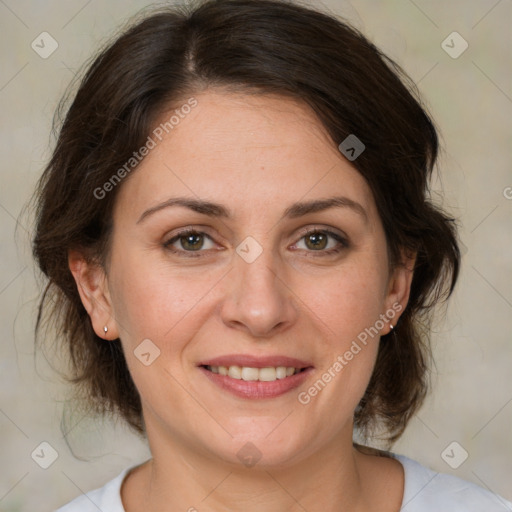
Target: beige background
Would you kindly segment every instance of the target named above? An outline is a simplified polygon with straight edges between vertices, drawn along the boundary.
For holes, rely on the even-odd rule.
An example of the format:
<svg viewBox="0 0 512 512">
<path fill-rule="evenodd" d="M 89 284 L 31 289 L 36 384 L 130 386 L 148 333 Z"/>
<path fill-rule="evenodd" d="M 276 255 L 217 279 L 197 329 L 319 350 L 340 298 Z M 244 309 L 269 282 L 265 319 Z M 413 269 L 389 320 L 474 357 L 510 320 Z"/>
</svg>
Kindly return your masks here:
<svg viewBox="0 0 512 512">
<path fill-rule="evenodd" d="M 419 0 L 355 1 L 327 0 L 322 5 L 346 17 L 404 66 L 422 91 L 441 130 L 444 150 L 440 164 L 442 176 L 435 185 L 444 189 L 446 206 L 462 221 L 461 238 L 465 247 L 461 279 L 445 320 L 437 326 L 435 337 L 436 370 L 435 391 L 394 450 L 412 457 L 439 471 L 454 474 L 491 489 L 512 501 L 512 321 L 511 211 L 512 207 L 511 136 L 512 102 L 511 48 L 512 4 L 511 0 L 433 1 Z M 41 354 L 34 354 L 33 337 L 37 288 L 28 242 L 30 223 L 20 214 L 49 155 L 51 119 L 58 100 L 79 66 L 110 36 L 113 30 L 146 5 L 146 1 L 56 1 L 0 0 L 1 71 L 0 78 L 1 137 L 0 242 L 0 324 L 2 340 L 0 359 L 0 411 L 1 455 L 0 511 L 52 510 L 83 492 L 103 484 L 127 466 L 150 457 L 146 447 L 123 427 L 77 418 L 66 442 L 59 427 L 66 391 Z M 48 31 L 60 46 L 48 59 L 43 59 L 31 49 L 31 43 L 42 31 Z M 32 460 L 31 453 L 43 441 L 50 443 L 59 454 L 54 464 L 44 471 Z M 455 440 L 470 454 L 466 462 L 453 471 L 440 456 L 444 449 Z M 441 48 L 441 42 L 455 30 L 470 44 L 467 50 L 455 60 Z"/>
</svg>

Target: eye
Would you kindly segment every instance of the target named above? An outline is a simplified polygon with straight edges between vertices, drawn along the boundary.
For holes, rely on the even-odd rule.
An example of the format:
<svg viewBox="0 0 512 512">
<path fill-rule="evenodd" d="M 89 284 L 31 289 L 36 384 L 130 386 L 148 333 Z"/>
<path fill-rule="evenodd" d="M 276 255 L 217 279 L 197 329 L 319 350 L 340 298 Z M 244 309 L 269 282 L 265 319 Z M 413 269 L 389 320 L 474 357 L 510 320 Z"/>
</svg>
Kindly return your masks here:
<svg viewBox="0 0 512 512">
<path fill-rule="evenodd" d="M 292 248 L 292 250 L 300 249 L 308 252 L 319 253 L 314 256 L 326 256 L 338 253 L 349 247 L 349 243 L 345 237 L 328 229 L 316 228 L 310 229 L 303 234 L 299 241 Z M 201 257 L 206 250 L 210 250 L 215 248 L 215 244 L 211 237 L 204 232 L 194 229 L 188 228 L 179 232 L 163 244 L 166 249 L 174 253 L 184 257 Z M 303 243 L 303 247 L 299 246 Z"/>
<path fill-rule="evenodd" d="M 195 252 L 203 252 L 202 249 L 210 249 L 214 248 L 213 240 L 205 233 L 203 232 L 191 229 L 185 229 L 164 243 L 164 247 L 174 253 L 193 253 L 185 255 L 192 257 L 200 256 L 200 254 L 192 254 Z"/>
<path fill-rule="evenodd" d="M 327 229 L 314 228 L 307 231 L 293 248 L 295 249 L 299 248 L 311 252 L 319 252 L 318 256 L 333 254 L 341 252 L 344 249 L 348 248 L 349 244 L 346 238 L 339 234 Z M 301 243 L 304 247 L 299 247 Z"/>
</svg>

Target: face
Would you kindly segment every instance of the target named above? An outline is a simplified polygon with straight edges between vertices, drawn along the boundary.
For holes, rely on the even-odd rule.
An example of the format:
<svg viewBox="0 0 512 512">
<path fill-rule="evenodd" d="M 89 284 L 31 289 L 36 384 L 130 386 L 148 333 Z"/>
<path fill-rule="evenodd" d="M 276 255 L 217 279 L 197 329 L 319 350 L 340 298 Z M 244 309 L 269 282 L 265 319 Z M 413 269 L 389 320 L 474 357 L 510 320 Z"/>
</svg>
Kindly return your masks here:
<svg viewBox="0 0 512 512">
<path fill-rule="evenodd" d="M 103 325 L 109 325 L 109 338 L 119 337 L 134 381 L 141 395 L 148 434 L 208 456 L 239 464 L 249 441 L 257 448 L 262 464 L 289 464 L 342 442 L 351 447 L 353 413 L 366 388 L 374 366 L 380 335 L 389 333 L 407 299 L 411 275 L 402 268 L 390 272 L 384 233 L 369 186 L 329 139 L 311 110 L 289 99 L 226 94 L 210 91 L 196 96 L 197 104 L 150 152 L 134 172 L 122 184 L 116 200 L 111 250 L 107 269 L 96 290 L 97 298 L 87 306 L 97 333 L 104 338 Z"/>
</svg>

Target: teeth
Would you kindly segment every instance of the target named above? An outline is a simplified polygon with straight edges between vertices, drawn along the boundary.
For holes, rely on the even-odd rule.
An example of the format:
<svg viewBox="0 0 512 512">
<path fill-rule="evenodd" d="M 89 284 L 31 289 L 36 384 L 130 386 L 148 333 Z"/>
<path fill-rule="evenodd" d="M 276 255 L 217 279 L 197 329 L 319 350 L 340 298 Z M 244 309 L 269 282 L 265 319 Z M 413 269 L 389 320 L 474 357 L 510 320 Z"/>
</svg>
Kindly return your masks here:
<svg viewBox="0 0 512 512">
<path fill-rule="evenodd" d="M 259 380 L 259 373 L 258 369 L 249 367 L 243 367 L 241 371 L 241 379 L 245 381 L 254 381 Z"/>
<path fill-rule="evenodd" d="M 242 368 L 238 366 L 230 366 L 228 372 L 228 376 L 232 378 L 240 380 L 241 378 L 242 380 Z"/>
<path fill-rule="evenodd" d="M 286 377 L 287 375 L 287 368 L 282 366 L 276 368 L 276 375 L 277 379 L 282 379 Z M 295 370 L 294 367 L 293 370 Z"/>
<path fill-rule="evenodd" d="M 266 368 L 263 368 L 259 370 L 259 380 L 262 381 L 268 381 L 268 382 L 277 380 L 276 372 L 276 368 L 270 367 Z"/>
<path fill-rule="evenodd" d="M 293 367 L 286 367 L 282 366 L 278 367 L 267 367 L 263 368 L 243 367 L 234 365 L 229 367 L 223 366 L 206 366 L 213 373 L 217 373 L 224 376 L 228 376 L 235 379 L 247 381 L 262 381 L 269 382 L 288 377 L 300 372 L 300 370 Z"/>
</svg>

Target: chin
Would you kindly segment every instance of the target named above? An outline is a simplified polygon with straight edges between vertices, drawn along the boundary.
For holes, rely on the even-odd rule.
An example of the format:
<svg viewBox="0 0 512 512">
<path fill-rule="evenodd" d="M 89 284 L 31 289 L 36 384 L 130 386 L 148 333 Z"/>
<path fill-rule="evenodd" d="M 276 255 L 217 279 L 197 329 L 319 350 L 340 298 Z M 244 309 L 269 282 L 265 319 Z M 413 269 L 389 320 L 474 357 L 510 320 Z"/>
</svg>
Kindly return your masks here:
<svg viewBox="0 0 512 512">
<path fill-rule="evenodd" d="M 288 429 L 284 430 L 278 435 L 276 431 L 271 432 L 279 422 L 274 421 L 272 428 L 267 428 L 267 421 L 264 428 L 257 429 L 253 427 L 238 433 L 231 432 L 233 437 L 228 444 L 222 447 L 216 446 L 210 448 L 220 458 L 231 464 L 252 468 L 256 466 L 260 468 L 283 468 L 290 466 L 304 456 L 307 449 L 311 444 L 308 439 L 300 439 L 290 434 Z M 300 433 L 301 429 L 296 429 L 295 433 Z"/>
</svg>

